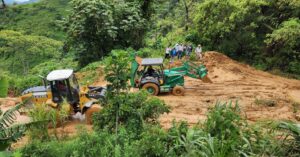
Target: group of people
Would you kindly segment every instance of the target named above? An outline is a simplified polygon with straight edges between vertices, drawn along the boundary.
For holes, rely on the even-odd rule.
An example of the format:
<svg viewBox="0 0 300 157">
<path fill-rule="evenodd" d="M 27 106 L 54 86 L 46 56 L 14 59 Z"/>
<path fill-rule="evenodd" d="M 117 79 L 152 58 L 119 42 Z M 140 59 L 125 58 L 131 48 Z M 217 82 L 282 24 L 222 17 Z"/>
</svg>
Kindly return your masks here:
<svg viewBox="0 0 300 157">
<path fill-rule="evenodd" d="M 173 48 L 169 45 L 166 49 L 165 54 L 165 59 L 170 58 L 172 63 L 177 56 L 178 60 L 181 60 L 184 55 L 186 56 L 186 59 L 189 59 L 191 54 L 193 51 L 193 46 L 191 44 L 187 45 L 180 44 L 176 44 Z M 195 51 L 197 59 L 202 59 L 202 46 L 200 44 L 196 47 Z"/>
</svg>

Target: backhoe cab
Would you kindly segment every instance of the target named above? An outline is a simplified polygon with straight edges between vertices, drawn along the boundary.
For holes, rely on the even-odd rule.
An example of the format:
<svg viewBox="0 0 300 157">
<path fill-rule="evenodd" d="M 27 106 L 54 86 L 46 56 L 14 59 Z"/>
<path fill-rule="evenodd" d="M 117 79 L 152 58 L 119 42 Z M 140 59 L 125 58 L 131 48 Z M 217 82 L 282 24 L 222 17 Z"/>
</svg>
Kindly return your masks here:
<svg viewBox="0 0 300 157">
<path fill-rule="evenodd" d="M 74 74 L 73 75 L 73 70 L 56 70 L 49 73 L 47 77 L 47 81 L 49 82 L 51 91 L 52 97 L 51 101 L 48 101 L 48 103 L 61 104 L 65 100 L 72 106 L 73 106 L 75 112 L 78 111 L 79 107 L 78 107 L 80 100 L 79 96 L 80 92 L 79 86 L 76 78 Z"/>
<path fill-rule="evenodd" d="M 148 59 L 143 59 L 141 65 L 144 68 L 139 72 L 140 77 L 141 75 L 140 79 L 136 80 L 136 84 L 137 86 L 146 90 L 151 94 L 154 95 L 158 95 L 158 94 L 160 90 L 160 86 L 163 85 L 165 80 L 163 68 L 163 59 L 161 58 L 146 58 Z"/>
<path fill-rule="evenodd" d="M 70 106 L 70 114 L 76 114 L 80 113 L 81 115 L 85 115 L 86 122 L 91 124 L 91 115 L 96 112 L 100 111 L 101 107 L 97 103 L 99 99 L 104 98 L 106 90 L 106 88 L 102 87 L 86 87 L 80 88 L 77 80 L 73 70 L 69 69 L 62 70 L 55 70 L 51 72 L 47 75 L 46 80 L 44 77 L 45 86 L 43 89 L 42 86 L 30 88 L 26 90 L 22 93 L 21 99 L 22 101 L 29 97 L 32 97 L 31 102 L 33 104 L 46 104 L 54 108 L 59 108 L 65 100 Z M 40 89 L 42 90 L 35 90 Z"/>
</svg>

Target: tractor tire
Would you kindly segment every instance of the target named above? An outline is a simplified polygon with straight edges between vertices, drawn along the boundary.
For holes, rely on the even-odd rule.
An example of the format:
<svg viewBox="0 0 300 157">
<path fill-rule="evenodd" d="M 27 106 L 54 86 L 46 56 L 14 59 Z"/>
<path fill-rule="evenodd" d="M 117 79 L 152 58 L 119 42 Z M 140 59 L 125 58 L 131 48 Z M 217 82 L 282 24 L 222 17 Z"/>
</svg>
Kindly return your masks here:
<svg viewBox="0 0 300 157">
<path fill-rule="evenodd" d="M 181 86 L 175 86 L 172 90 L 172 94 L 176 96 L 183 96 L 185 92 L 185 89 Z"/>
<path fill-rule="evenodd" d="M 145 89 L 149 94 L 150 92 L 150 94 L 155 96 L 159 94 L 159 89 L 158 85 L 157 85 L 153 83 L 147 83 L 143 85 L 142 88 L 143 89 Z"/>
<path fill-rule="evenodd" d="M 101 107 L 100 106 L 95 104 L 94 106 L 93 104 L 90 108 L 89 107 L 85 113 L 86 123 L 88 124 L 92 124 L 92 115 L 95 113 L 100 111 L 101 109 Z"/>
</svg>

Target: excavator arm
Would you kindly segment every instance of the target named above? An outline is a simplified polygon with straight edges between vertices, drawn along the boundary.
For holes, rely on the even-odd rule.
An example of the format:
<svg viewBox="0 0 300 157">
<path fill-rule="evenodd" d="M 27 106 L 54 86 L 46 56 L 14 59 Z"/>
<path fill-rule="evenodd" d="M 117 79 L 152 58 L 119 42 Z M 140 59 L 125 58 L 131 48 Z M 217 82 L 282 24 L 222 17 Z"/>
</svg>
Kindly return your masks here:
<svg viewBox="0 0 300 157">
<path fill-rule="evenodd" d="M 138 57 L 136 53 L 132 53 L 130 54 L 131 62 L 131 68 L 130 79 L 130 83 L 132 87 L 135 87 L 136 85 L 136 83 L 135 79 L 138 71 L 138 69 L 141 63 L 142 59 L 143 58 Z"/>
<path fill-rule="evenodd" d="M 185 62 L 184 62 L 182 66 L 169 69 L 171 70 L 169 71 L 175 71 L 180 74 L 191 77 L 192 78 L 200 79 L 204 82 L 208 83 L 212 83 L 210 79 L 207 76 L 208 72 L 205 66 L 203 65 L 201 65 L 199 66 L 194 63 L 187 61 Z"/>
</svg>

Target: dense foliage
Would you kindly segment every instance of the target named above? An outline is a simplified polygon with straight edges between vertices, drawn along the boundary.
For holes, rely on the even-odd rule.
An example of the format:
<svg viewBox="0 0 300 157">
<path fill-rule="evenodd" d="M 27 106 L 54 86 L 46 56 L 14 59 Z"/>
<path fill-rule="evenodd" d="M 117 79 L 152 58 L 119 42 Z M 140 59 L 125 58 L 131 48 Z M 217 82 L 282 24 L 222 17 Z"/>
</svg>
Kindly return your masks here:
<svg viewBox="0 0 300 157">
<path fill-rule="evenodd" d="M 299 1 L 291 0 L 247 0 L 243 1 L 233 0 L 207 0 L 203 1 L 187 0 L 179 0 L 157 1 L 149 0 L 145 1 L 139 0 L 99 0 L 93 1 L 83 0 L 56 0 L 50 1 L 42 0 L 36 3 L 12 6 L 0 10 L 0 28 L 2 37 L 0 43 L 1 50 L 0 65 L 2 70 L 8 71 L 8 75 L 15 74 L 12 79 L 24 74 L 29 74 L 28 78 L 36 77 L 34 82 L 24 79 L 18 81 L 21 85 L 20 90 L 37 84 L 37 77 L 30 75 L 42 70 L 44 76 L 49 70 L 67 67 L 76 69 L 78 60 L 81 67 L 100 60 L 114 49 L 121 49 L 131 47 L 135 49 L 141 48 L 139 52 L 143 57 L 150 56 L 161 56 L 165 47 L 179 42 L 197 44 L 201 43 L 204 50 L 217 50 L 241 61 L 249 63 L 262 70 L 274 70 L 296 75 L 300 75 L 299 66 L 299 28 L 300 6 Z M 61 58 L 66 63 L 61 66 Z"/>
<path fill-rule="evenodd" d="M 169 112 L 169 108 L 161 101 L 157 98 L 149 98 L 147 92 L 129 93 L 129 87 L 128 82 L 130 78 L 130 68 L 129 61 L 130 57 L 126 51 L 118 51 L 113 51 L 110 56 L 106 58 L 105 63 L 105 78 L 108 83 L 107 88 L 106 99 L 103 103 L 103 108 L 94 118 L 94 129 L 100 132 L 103 130 L 107 130 L 118 133 L 118 127 L 120 126 L 126 129 L 130 133 L 132 133 L 131 137 L 132 136 L 138 137 L 143 130 L 145 125 L 149 123 L 152 124 L 157 124 L 157 120 L 160 114 L 164 113 Z"/>
<path fill-rule="evenodd" d="M 267 35 L 267 39 L 265 40 L 269 53 L 268 52 L 267 66 L 271 68 L 276 67 L 282 67 L 287 68 L 283 70 L 291 73 L 300 74 L 300 54 L 300 21 L 298 18 L 294 18 L 283 22 L 284 23 L 280 24 L 279 28 L 275 30 L 270 34 Z"/>
<path fill-rule="evenodd" d="M 6 97 L 8 92 L 8 87 L 9 85 L 7 77 L 2 73 L 1 75 L 0 73 L 1 78 L 0 76 L 0 98 Z"/>
<path fill-rule="evenodd" d="M 24 35 L 22 33 L 13 31 L 4 30 L 0 32 L 0 66 L 5 70 L 10 71 L 15 74 L 20 74 L 24 75 L 28 74 L 31 69 L 35 66 L 46 61 L 50 58 L 57 59 L 60 57 L 59 50 L 63 44 L 61 42 L 50 39 L 42 36 L 38 36 Z"/>
<path fill-rule="evenodd" d="M 153 28 L 147 39 L 149 45 L 156 49 L 158 48 L 163 52 L 163 48 L 171 44 L 173 45 L 178 42 L 191 42 L 195 45 L 202 44 L 204 50 L 212 50 L 224 53 L 237 60 L 249 63 L 263 70 L 270 70 L 278 69 L 283 72 L 295 74 L 299 74 L 299 32 L 300 2 L 293 0 L 247 0 L 243 1 L 235 0 L 206 0 L 202 1 L 180 0 L 170 0 L 156 7 L 162 10 L 154 17 L 158 22 L 154 24 Z M 186 21 L 186 15 L 189 15 Z M 185 3 L 188 4 L 186 9 Z M 189 27 L 188 31 L 185 26 Z"/>
<path fill-rule="evenodd" d="M 72 11 L 66 21 L 69 42 L 72 47 L 76 49 L 77 55 L 80 65 L 86 65 L 92 61 L 95 61 L 100 59 L 114 48 L 125 48 L 130 46 L 136 48 L 143 46 L 144 35 L 147 28 L 147 21 L 149 17 L 144 15 L 144 10 L 147 11 L 148 6 L 144 7 L 144 3 L 151 3 L 151 1 L 142 2 L 138 1 L 125 1 L 119 0 L 111 1 L 99 0 L 93 1 L 83 0 L 72 0 Z"/>
<path fill-rule="evenodd" d="M 218 103 L 208 114 L 208 120 L 202 124 L 189 128 L 186 122 L 174 123 L 172 127 L 166 130 L 157 125 L 146 124 L 142 130 L 131 130 L 125 127 L 126 125 L 121 126 L 118 134 L 105 129 L 98 132 L 88 133 L 80 128 L 79 136 L 72 139 L 60 141 L 54 140 L 47 142 L 34 141 L 30 144 L 25 146 L 20 152 L 23 156 L 37 156 L 41 157 L 46 156 L 55 156 L 59 153 L 62 156 L 154 156 L 213 156 L 217 157 L 234 156 L 298 156 L 299 143 L 297 143 L 299 136 L 299 127 L 287 122 L 283 122 L 272 125 L 248 125 L 246 121 L 240 116 L 238 106 L 234 105 Z M 229 119 L 225 124 L 230 125 L 228 129 L 221 121 Z M 288 134 L 281 132 L 281 128 L 290 132 Z M 139 136 L 132 136 L 138 132 Z M 296 142 L 293 137 L 297 140 Z"/>
<path fill-rule="evenodd" d="M 62 29 L 60 22 L 68 13 L 69 7 L 69 0 L 53 0 L 49 1 L 45 0 L 39 0 L 39 2 L 30 4 L 21 5 L 9 6 L 5 9 L 0 9 L 0 30 L 11 30 L 20 31 L 27 35 L 43 36 L 54 39 L 58 40 L 62 40 L 65 38 L 65 34 Z"/>
</svg>

